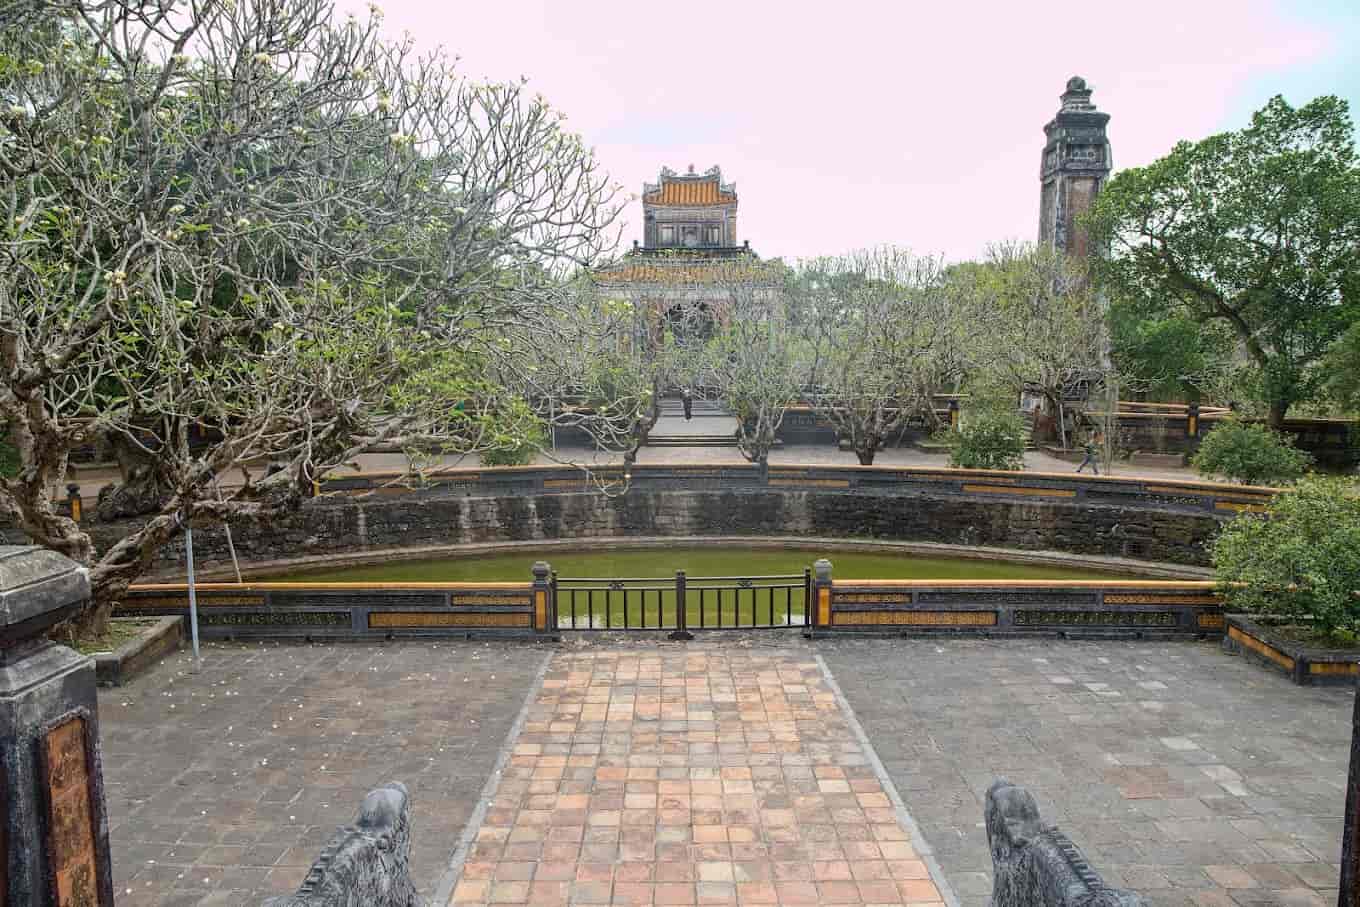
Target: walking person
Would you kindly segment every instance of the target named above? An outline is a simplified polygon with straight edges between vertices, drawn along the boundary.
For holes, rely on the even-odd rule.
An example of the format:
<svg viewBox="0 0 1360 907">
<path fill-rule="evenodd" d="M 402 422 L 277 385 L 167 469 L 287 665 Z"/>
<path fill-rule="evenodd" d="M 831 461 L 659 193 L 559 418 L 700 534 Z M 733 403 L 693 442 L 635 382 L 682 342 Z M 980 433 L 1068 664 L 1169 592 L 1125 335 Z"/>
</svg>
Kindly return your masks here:
<svg viewBox="0 0 1360 907">
<path fill-rule="evenodd" d="M 690 421 L 692 417 L 692 395 L 689 387 L 682 388 L 682 403 L 684 418 L 686 421 Z"/>
<path fill-rule="evenodd" d="M 1089 436 L 1083 444 L 1084 458 L 1075 472 L 1081 473 L 1088 464 L 1092 467 L 1094 475 L 1099 476 L 1098 457 L 1098 446 L 1102 438 L 1098 433 L 1093 436 Z"/>
</svg>

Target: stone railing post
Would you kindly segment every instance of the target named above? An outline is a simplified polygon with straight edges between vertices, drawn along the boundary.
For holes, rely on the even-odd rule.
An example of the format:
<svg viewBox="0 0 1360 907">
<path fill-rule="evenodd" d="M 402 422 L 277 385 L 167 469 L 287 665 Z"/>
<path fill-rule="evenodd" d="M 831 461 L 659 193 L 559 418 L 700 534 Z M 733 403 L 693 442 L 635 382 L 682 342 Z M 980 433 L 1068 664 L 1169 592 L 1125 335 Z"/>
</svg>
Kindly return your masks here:
<svg viewBox="0 0 1360 907">
<path fill-rule="evenodd" d="M 0 904 L 51 907 L 58 905 L 113 906 L 110 851 L 101 772 L 94 661 L 45 638 L 45 631 L 74 614 L 91 598 L 87 572 L 70 559 L 42 547 L 0 546 L 0 809 L 5 820 L 0 830 Z"/>
<path fill-rule="evenodd" d="M 831 624 L 833 588 L 832 577 L 832 564 L 828 559 L 822 558 L 814 562 L 813 595 L 813 618 L 812 623 L 815 630 L 829 629 Z"/>
<path fill-rule="evenodd" d="M 557 628 L 551 580 L 552 571 L 548 561 L 536 561 L 532 566 L 532 595 L 535 632 L 546 633 L 554 632 Z"/>
</svg>

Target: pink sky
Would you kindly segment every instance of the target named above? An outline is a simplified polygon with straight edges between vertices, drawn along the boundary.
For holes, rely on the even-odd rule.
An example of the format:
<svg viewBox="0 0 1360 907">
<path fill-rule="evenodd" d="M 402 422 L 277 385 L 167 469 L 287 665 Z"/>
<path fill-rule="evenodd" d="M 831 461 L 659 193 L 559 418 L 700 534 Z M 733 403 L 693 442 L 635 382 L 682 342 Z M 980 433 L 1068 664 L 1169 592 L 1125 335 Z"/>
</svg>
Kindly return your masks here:
<svg viewBox="0 0 1360 907">
<path fill-rule="evenodd" d="M 1231 126 L 1245 89 L 1337 52 L 1336 34 L 1267 0 L 1189 0 L 1067 5 L 997 2 L 688 3 L 671 6 L 630 2 L 519 2 L 479 3 L 385 0 L 385 31 L 394 39 L 409 30 L 423 47 L 441 46 L 462 57 L 464 72 L 477 78 L 512 79 L 522 75 L 568 117 L 614 178 L 634 193 L 665 164 L 677 170 L 718 165 L 739 190 L 741 235 L 763 256 L 793 259 L 889 242 L 954 260 L 979 256 L 989 242 L 1009 238 L 1032 239 L 1037 228 L 1038 166 L 1043 134 L 1068 76 L 1082 74 L 1095 89 L 1093 100 L 1112 116 L 1110 131 L 1116 168 L 1144 164 L 1167 152 L 1178 138 L 1197 138 Z M 626 212 L 625 244 L 640 236 L 641 205 L 633 201 Z"/>
</svg>

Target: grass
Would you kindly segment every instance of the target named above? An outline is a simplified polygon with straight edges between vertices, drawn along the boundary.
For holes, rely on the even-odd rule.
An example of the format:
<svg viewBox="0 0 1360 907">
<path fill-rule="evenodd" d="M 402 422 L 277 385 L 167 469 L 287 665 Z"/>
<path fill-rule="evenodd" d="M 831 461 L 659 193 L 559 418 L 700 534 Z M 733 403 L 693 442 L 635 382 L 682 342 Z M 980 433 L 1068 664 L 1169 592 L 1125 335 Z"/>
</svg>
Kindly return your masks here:
<svg viewBox="0 0 1360 907">
<path fill-rule="evenodd" d="M 686 624 L 693 629 L 711 626 L 760 626 L 803 625 L 805 597 L 801 577 L 761 588 L 738 589 L 733 587 L 700 589 L 686 588 Z M 674 580 L 667 586 L 656 584 L 643 589 L 615 590 L 583 590 L 559 586 L 557 597 L 559 627 L 606 627 L 615 628 L 642 627 L 675 627 L 676 619 Z"/>
<path fill-rule="evenodd" d="M 591 590 L 560 582 L 557 596 L 560 627 L 583 627 L 673 627 L 676 622 L 675 571 L 684 569 L 689 579 L 685 605 L 687 624 L 693 628 L 718 625 L 762 626 L 804 623 L 803 571 L 826 552 L 816 549 L 747 549 L 711 546 L 705 547 L 604 550 L 589 552 L 551 552 L 550 564 L 560 577 L 600 578 Z M 1094 570 L 965 558 L 929 557 L 895 553 L 837 552 L 829 555 L 837 579 L 1041 579 L 1048 580 L 1117 578 L 1122 575 Z M 459 582 L 530 581 L 534 554 L 507 554 L 484 557 L 449 558 L 279 575 L 267 578 L 280 581 L 375 582 L 428 581 Z M 797 578 L 755 588 L 695 588 L 694 577 L 747 577 L 791 574 Z M 605 588 L 609 579 L 655 577 L 652 582 L 632 583 L 627 591 Z"/>
<path fill-rule="evenodd" d="M 967 558 L 929 557 L 898 553 L 828 552 L 818 549 L 748 549 L 712 546 L 516 554 L 406 561 L 358 567 L 342 567 L 331 570 L 287 573 L 260 578 L 273 581 L 380 582 L 423 581 L 462 582 L 529 581 L 533 562 L 543 557 L 561 577 L 663 577 L 671 583 L 676 570 L 685 570 L 688 576 L 746 576 L 801 573 L 821 556 L 832 560 L 836 579 L 1104 579 L 1126 577 L 1107 571 Z"/>
<path fill-rule="evenodd" d="M 73 648 L 85 655 L 114 651 L 124 644 L 138 637 L 143 631 L 156 623 L 156 618 L 116 618 L 109 620 L 105 632 L 97 637 L 78 639 L 73 644 Z"/>
</svg>

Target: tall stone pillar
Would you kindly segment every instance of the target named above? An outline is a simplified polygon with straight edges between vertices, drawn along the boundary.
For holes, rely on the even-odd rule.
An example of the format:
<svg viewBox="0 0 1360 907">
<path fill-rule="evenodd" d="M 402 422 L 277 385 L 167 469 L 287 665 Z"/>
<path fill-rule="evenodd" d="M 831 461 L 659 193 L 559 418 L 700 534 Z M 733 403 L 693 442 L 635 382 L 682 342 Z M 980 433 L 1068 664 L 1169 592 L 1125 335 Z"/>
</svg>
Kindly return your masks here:
<svg viewBox="0 0 1360 907">
<path fill-rule="evenodd" d="M 1078 218 L 1090 208 L 1112 169 L 1111 147 L 1106 132 L 1110 114 L 1100 112 L 1090 100 L 1092 91 L 1081 77 L 1075 76 L 1068 80 L 1058 113 L 1045 127 L 1046 142 L 1041 161 L 1041 191 L 1039 243 L 1081 257 L 1089 253 L 1089 242 L 1086 232 L 1078 223 Z"/>
<path fill-rule="evenodd" d="M 1360 688 L 1358 686 L 1353 707 L 1352 740 L 1344 818 L 1338 903 L 1339 907 L 1360 907 Z"/>
<path fill-rule="evenodd" d="M 0 907 L 113 907 L 108 829 L 103 794 L 98 731 L 95 672 L 92 660 L 44 638 L 48 628 L 75 613 L 91 596 L 86 571 L 60 554 L 36 547 L 0 546 L 0 815 Z"/>
</svg>

